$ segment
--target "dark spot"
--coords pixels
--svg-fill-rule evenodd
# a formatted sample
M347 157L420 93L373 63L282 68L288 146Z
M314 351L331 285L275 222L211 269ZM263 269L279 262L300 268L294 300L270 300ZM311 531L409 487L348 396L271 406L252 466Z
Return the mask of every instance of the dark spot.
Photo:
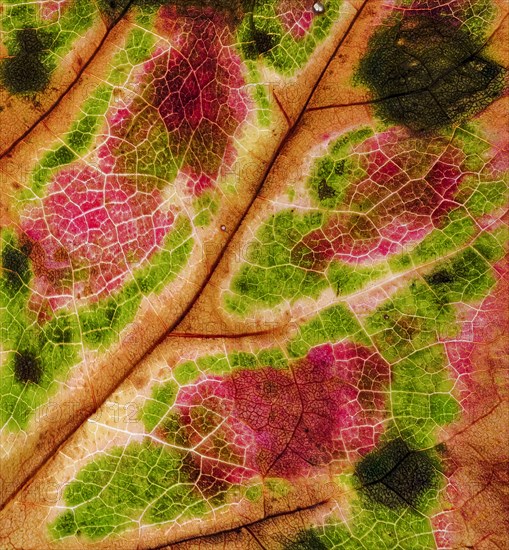
M355 474L360 484L360 489L370 500L383 505L391 509L396 509L409 506L418 507L421 499L428 491L436 486L437 476L437 469L428 451L412 450L403 439L398 438L390 442L366 455L357 465L355 469Z
M427 274L424 278L429 285L433 287L454 282L455 278L453 274L449 270L445 269L441 269L428 275Z
M32 352L25 351L23 352L16 352L14 359L14 373L16 381L23 383L31 383L38 384L41 380L43 372L41 364L39 360Z
M290 543L284 546L284 550L326 550L327 547L315 531L310 529L310 530L301 531L296 539Z
M318 189L317 187L319 201L320 200L321 201L331 198L335 198L336 196L336 190L332 187L327 184L326 180L322 179L318 184Z
M28 283L31 273L29 259L29 255L31 251L31 245L28 243L17 248L9 243L4 248L2 255L2 260L3 276L4 276L8 286L12 291L16 292L22 287Z
M275 47L277 42L275 36L268 33L262 30L254 29L250 33L249 40L242 45L243 54L248 59L255 59L260 55L265 54Z
M99 8L101 12L106 18L110 24L117 19L129 9L131 5L136 4L150 4L150 2L139 2L136 0L99 0Z
M14 55L5 59L0 68L0 76L2 83L8 91L14 94L23 94L40 92L48 86L50 71L45 65L42 60L44 51L48 49L44 43L43 37L38 29L27 28L16 31L16 50Z
M115 302L108 304L105 309L105 316L107 320L111 322L110 323L114 322L115 319L117 314L117 306Z
M359 79L371 89L375 97L378 113L383 119L403 124L416 131L434 130L470 118L485 108L501 94L504 84L504 68L484 56L474 36L446 21L427 15L410 14L401 17L374 34L369 44L367 53L361 61L358 72Z
M234 287L234 290L243 295L248 295L250 291L250 287L248 282L245 277L239 277L236 281L235 279L233 283Z
M335 174L338 175L342 175L344 174L345 164L346 163L345 159L341 159L343 160L336 161L334 164L334 168L333 169Z

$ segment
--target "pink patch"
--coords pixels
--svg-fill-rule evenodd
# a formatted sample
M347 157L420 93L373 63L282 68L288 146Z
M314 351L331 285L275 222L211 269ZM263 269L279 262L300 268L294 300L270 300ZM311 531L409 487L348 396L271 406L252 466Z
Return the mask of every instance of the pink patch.
M439 225L446 214L456 206L454 198L464 173L461 167L464 157L463 153L441 138L432 138L425 143L421 140L412 139L401 130L393 129L368 139L352 152L360 156L368 177L359 182L351 184L346 193L344 210L352 209L359 213L349 212L332 215L327 225L305 237L304 243L313 250L318 261L337 259L351 263L372 262L401 251L405 245L417 243Z
M381 423L385 414L385 393L390 374L389 365L375 353L366 348L348 342L334 345L323 345L311 350L307 358L296 363L292 371L279 370L269 367L256 370L241 370L222 378L203 378L193 385L183 387L178 394L176 402L189 443L193 450L193 460L206 477L214 475L216 479L236 483L256 475L292 478L305 475L338 459L356 460L374 447L383 429Z
M143 193L131 183L119 177L106 175L91 167L75 167L61 171L50 185L47 196L40 205L27 208L21 219L22 230L32 242L32 258L35 274L33 299L40 308L41 302L47 301L52 310L68 305L75 299L88 298L95 300L119 288L135 266L148 258L158 249L173 223L173 215L163 211L159 192Z
M314 12L312 10L312 1L311 3L305 0L281 0L278 4L277 10L279 18L285 30L291 33L295 39L301 39L308 33L315 16Z
M41 18L45 20L56 19L60 16L64 9L69 4L69 0L43 0L39 2Z

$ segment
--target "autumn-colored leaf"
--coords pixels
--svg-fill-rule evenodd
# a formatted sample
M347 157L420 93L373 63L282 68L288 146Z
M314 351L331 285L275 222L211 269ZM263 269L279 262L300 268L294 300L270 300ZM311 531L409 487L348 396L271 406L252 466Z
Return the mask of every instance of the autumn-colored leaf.
M9 0L1 8L0 94L2 215L0 299L1 378L0 547L13 550L103 548L431 549L504 548L507 540L507 471L509 444L503 427L509 422L507 212L509 177L507 70L508 6L500 0L407 1L208 0L156 1Z

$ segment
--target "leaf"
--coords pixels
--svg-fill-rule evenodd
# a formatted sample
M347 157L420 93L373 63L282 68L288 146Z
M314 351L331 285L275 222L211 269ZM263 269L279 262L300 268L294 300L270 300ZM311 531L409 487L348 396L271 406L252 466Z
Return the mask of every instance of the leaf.
M501 2L364 2L283 0L82 2L78 0L53 0L36 3L7 2L1 13L4 55L0 64L1 116L10 126L3 136L1 322L2 548L328 548L485 548L504 545L504 471L509 449L500 427L509 420L507 368L507 197L509 166L507 160L507 7Z

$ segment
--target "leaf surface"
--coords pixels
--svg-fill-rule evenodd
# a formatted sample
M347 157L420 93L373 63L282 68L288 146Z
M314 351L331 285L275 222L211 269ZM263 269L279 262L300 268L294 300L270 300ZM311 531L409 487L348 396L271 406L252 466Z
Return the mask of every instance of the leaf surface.
M2 17L7 55L0 66L7 121L26 111L22 124L7 133L2 161L1 397L2 439L2 548L296 548L395 549L504 547L505 473L509 449L500 427L509 419L507 404L507 191L508 187L507 6L502 2L324 2L313 5L301 0L81 3L69 1L6 4ZM12 80L23 64L31 63L34 81ZM57 38L80 23L72 38Z

